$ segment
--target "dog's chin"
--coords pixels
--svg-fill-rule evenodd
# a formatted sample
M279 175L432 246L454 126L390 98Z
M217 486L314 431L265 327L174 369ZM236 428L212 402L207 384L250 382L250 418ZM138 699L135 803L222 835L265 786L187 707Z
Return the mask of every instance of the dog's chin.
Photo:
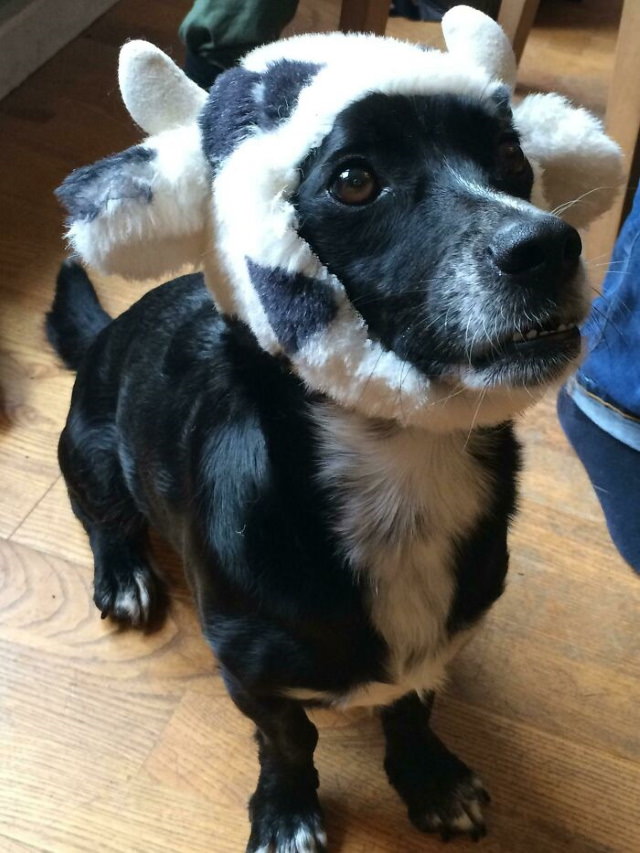
M582 356L582 340L577 328L573 325L552 337L545 335L540 338L514 342L514 346L506 346L477 359L475 363L455 366L446 380L435 383L439 388L441 399L431 407L429 422L422 424L436 431L470 430L479 427L495 426L517 417L541 399L547 391L557 388L577 368Z
M560 381L575 367L581 353L581 336L577 325L568 324L554 331L537 333L533 330L528 337L520 334L501 344L473 354L466 365L458 368L461 382L468 388L488 391L499 388L524 389L534 389L541 385L545 387Z

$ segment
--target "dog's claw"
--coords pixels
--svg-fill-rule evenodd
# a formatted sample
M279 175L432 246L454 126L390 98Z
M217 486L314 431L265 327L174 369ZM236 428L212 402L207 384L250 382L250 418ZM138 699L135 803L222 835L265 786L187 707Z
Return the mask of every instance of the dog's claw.
M466 835L473 841L478 841L486 835L487 831L482 809L489 801L489 795L479 779L470 772L464 765L460 764L461 777L437 780L432 780L433 784L428 791L424 792L420 803L413 806L409 811L410 820L422 832L436 833L444 843L457 836Z
M251 799L249 807L251 822L251 834L245 853L326 853L327 838L323 825L323 821L315 790L305 792L300 790L293 798L299 800L295 805L292 799L292 792L288 791L283 799L273 796L274 790L267 799L259 782L259 787Z
M252 835L247 848L247 853L326 853L327 837L317 817L310 820L301 820L299 824L276 826L271 827L270 831L264 832L264 827L253 827Z
M146 627L157 622L164 612L165 602L162 584L152 570L147 565L139 565L124 576L111 575L96 588L94 594L94 601L101 613L101 619L106 619L110 617L120 624L135 627Z
M477 843L483 838L485 837L487 833L486 826L483 825L476 828L469 833L471 840Z
M478 798L483 805L488 805L492 802L489 792L485 788L481 786L477 791Z

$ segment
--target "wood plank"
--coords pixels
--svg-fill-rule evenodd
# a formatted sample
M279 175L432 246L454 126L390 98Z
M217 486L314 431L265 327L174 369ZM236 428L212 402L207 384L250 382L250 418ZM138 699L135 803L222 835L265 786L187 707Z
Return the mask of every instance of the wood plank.
M611 209L600 218L590 231L588 244L590 255L604 263L608 260L624 217L630 206L638 184L640 166L639 155L640 117L640 52L637 47L640 40L640 5L634 0L625 0L617 39L613 72L610 80L605 123L607 130L620 145L624 155L623 172L624 176L623 187ZM604 267L600 267L602 275L596 277L597 282L604 274Z
M540 0L501 0L498 21L511 41L516 60L519 61L524 50L538 10Z
M92 23L97 18L117 0L93 0L89 3L72 0L4 0L0 13L0 99L21 83L41 65Z
M339 27L344 32L366 32L378 35L384 35L387 23L389 8L388 0L342 0Z

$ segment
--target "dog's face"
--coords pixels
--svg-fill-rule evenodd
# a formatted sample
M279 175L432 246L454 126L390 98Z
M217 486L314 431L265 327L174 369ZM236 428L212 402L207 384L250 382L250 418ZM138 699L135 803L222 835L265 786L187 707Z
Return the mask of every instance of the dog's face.
M454 95L413 96L371 94L342 111L324 142L301 166L301 182L294 201L299 215L299 232L324 264L343 284L351 301L367 322L370 336L427 375L481 389L542 385L559 377L578 354L581 342L577 326L586 313L580 239L574 228L528 203L534 175L520 147L508 108L494 100L481 102Z

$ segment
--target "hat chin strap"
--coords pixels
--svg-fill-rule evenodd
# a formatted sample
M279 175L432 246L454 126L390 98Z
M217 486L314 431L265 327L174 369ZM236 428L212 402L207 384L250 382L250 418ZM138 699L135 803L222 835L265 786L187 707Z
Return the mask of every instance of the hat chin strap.
M479 389L467 387L460 381L429 379L412 366L368 337L364 325L362 335L353 335L354 324L348 320L349 329L343 338L340 334L340 323L336 324L317 341L312 339L291 361L296 372L312 390L322 392L338 404L367 417L394 421L405 427L414 427L440 432L471 429L475 427L496 425L512 418L539 400L547 390L547 386ZM317 357L322 349L323 357Z

